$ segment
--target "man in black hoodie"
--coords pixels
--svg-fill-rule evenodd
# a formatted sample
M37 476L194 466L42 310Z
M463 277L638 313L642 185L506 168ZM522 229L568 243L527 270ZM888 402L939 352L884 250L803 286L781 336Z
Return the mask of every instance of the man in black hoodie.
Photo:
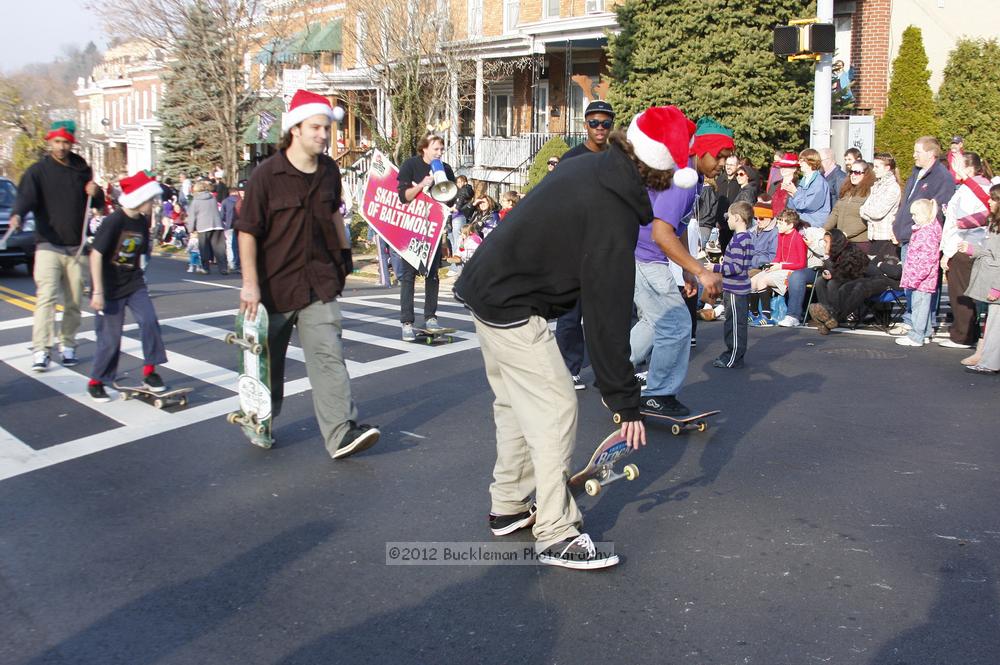
M494 413L497 435L497 457L491 489L492 509L489 522L494 535L505 535L533 524L539 563L578 569L597 569L617 564L617 555L597 551L588 535L580 532L582 517L567 485L576 434L578 404L568 371L547 321L572 309L579 299L588 323L587 344L601 394L622 434L634 449L645 444L645 431L639 411L639 389L630 360L629 338L635 270L634 252L640 226L654 219L648 191L668 188L673 170L657 170L667 149L660 137L672 131L686 132L681 141L687 147L691 131L649 123L644 128L643 140L633 144L620 131L611 134L609 150L561 162L482 244L455 284L454 295L472 311L490 385L495 394Z
M36 287L36 304L33 323L32 346L34 352L32 369L37 372L45 371L50 363L50 347L53 342L56 303L62 286L67 285L63 295L64 309L60 332L62 361L64 367L78 364L76 352L76 335L80 322L80 306L84 285L86 262L79 251L83 241L83 227L88 201L93 208L104 208L103 193L93 180L92 170L83 158L71 152L75 139L75 122L60 121L53 124L47 136L49 154L28 168L22 177L10 221L12 228L19 228L22 217L29 212L34 212L36 245L34 272Z

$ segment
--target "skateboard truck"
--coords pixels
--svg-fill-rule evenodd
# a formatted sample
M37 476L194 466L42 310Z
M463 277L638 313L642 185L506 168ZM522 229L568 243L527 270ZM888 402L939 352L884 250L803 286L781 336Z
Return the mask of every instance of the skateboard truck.
M228 413L226 420L230 424L236 424L252 429L256 435L263 435L266 431L266 427L259 422L255 414L250 414L246 416L240 411Z
M254 355L260 355L263 350L263 345L258 342L251 343L245 339L238 336L234 333L230 332L225 335L224 341L228 344L236 345L248 351Z

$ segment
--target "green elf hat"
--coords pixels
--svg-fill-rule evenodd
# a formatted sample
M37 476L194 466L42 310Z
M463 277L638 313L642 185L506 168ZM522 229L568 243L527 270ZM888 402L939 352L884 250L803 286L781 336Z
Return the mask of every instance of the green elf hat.
M720 151L726 148L735 149L734 136L734 131L726 127L710 116L703 116L698 120L691 144L690 155L699 156L709 153L714 157L718 157Z
M56 138L63 138L71 143L75 143L76 122L72 120L64 120L53 122L45 138L46 141Z

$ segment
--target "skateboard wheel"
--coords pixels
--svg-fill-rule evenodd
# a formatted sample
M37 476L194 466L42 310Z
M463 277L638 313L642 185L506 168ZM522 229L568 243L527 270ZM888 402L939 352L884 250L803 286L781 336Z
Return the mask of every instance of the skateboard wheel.
M699 432L703 432L707 430L708 429L708 425L706 422L702 421L697 423L697 429Z
M237 344L237 336L233 333L230 332L225 335L224 339L225 343L230 344Z
M122 401L126 401L129 399L129 395L125 392L120 392L119 395L119 399Z
M266 429L264 425L260 424L259 424L254 427L254 430L255 434L259 435L263 435L264 434Z
M593 496L597 496L601 491L601 486L600 482L595 479L588 479L585 484L585 490L588 495Z
M241 421L241 416L239 412L232 412L227 415L226 419L228 424L239 424Z
M250 352L254 355L259 355L262 353L263 349L262 345L259 343L255 343L250 346Z
M158 398L154 400L154 407L158 409L162 409L164 406L164 400Z
M671 433L676 436L680 434L682 430L681 426L678 424L673 424L671 427Z
M626 480L630 481L634 480L639 477L639 472L638 467L634 464L629 464L623 467L623 473Z
M182 407L186 406L188 401L186 396L182 396L178 401L178 404Z

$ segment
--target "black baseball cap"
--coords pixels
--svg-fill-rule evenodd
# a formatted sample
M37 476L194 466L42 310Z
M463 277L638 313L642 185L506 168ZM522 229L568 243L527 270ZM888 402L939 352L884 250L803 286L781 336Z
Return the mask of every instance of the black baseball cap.
M951 144L955 144L962 143L964 142L963 136L956 135L951 138Z
M603 113L608 115L612 118L614 118L615 114L611 105L607 101L601 100L593 100L587 107L584 114L584 118L594 113Z

